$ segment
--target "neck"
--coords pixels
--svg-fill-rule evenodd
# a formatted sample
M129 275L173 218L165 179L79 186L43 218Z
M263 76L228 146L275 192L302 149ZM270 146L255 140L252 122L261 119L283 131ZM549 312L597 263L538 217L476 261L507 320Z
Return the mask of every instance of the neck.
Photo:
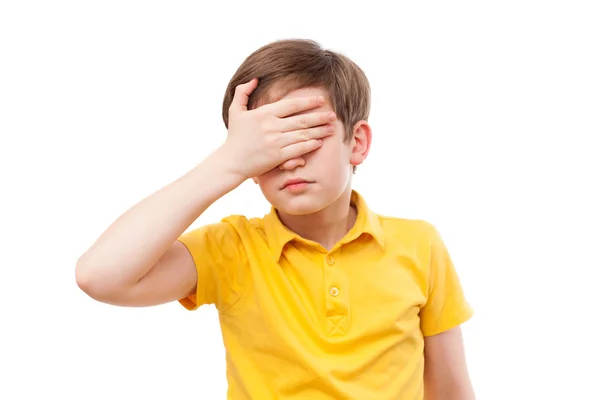
M282 213L278 213L280 219L284 225L302 237L320 244L325 248L329 250L341 239L346 235L349 230L353 227L357 216L357 210L351 203L351 189L344 192L336 201L322 210L312 214L304 215L290 215Z

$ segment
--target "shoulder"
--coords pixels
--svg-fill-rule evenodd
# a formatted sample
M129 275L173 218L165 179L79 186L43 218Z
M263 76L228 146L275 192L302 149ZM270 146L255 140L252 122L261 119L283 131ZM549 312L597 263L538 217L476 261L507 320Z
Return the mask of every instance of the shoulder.
M264 233L266 221L265 222L266 216L261 217L253 216L255 217L250 217L243 215L232 214L226 217L222 218L219 224L223 226L226 226L230 229L232 229L239 233L237 234L243 235L246 233L250 234L254 234L263 232Z
M256 217L248 217L244 215L231 214L217 221L209 222L195 227L189 230L189 232L194 232L198 233L203 231L220 232L233 231L231 230L239 231L261 229L264 227L264 218Z
M231 214L217 221L209 222L203 224L189 229L180 236L178 240L191 247L197 247L200 245L208 246L215 251L219 250L221 251L229 246L234 245L240 248L253 245L257 242L264 241L266 237L265 228L265 217L248 217L244 215Z
M264 241L266 237L265 228L265 217L250 217L243 215L231 214L215 222L208 223L192 229L184 234L183 237L202 238L206 240L214 242L218 247L224 246L226 242L232 244L242 247L250 245L254 243Z
M421 219L414 219L391 216L379 214L375 214L383 231L386 236L405 242L420 242L431 243L432 238L437 235L437 229L431 222Z
M192 226L182 234L179 240L184 242L189 241L207 240L219 242L225 239L236 239L244 235L244 232L251 230L253 225L250 219L242 215L229 215L220 220L207 222L198 226Z

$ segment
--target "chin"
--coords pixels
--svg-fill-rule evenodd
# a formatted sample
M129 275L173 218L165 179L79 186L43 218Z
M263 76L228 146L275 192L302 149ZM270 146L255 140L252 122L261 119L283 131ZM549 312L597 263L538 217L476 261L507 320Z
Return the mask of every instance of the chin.
M280 192L274 193L264 193L267 200L279 211L288 215L300 216L314 214L326 208L329 202L322 198L316 193L308 194L308 193L293 195Z
M323 208L318 208L310 205L302 206L292 206L288 205L282 206L281 207L275 206L277 210L285 214L293 216L300 216L311 215L316 213Z
M308 215L316 213L322 210L326 206L321 204L317 204L314 199L307 197L304 198L300 197L294 197L296 198L287 199L280 201L276 201L272 203L277 210L286 214L291 215L299 216L304 215Z

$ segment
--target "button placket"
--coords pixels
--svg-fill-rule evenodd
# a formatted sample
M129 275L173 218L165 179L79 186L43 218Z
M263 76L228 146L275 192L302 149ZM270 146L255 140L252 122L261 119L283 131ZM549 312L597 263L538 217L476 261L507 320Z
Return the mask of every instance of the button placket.
M339 261L331 253L324 257L323 262L325 282L325 295L327 326L327 331L328 335L344 335L349 325L349 303L347 277L339 265Z

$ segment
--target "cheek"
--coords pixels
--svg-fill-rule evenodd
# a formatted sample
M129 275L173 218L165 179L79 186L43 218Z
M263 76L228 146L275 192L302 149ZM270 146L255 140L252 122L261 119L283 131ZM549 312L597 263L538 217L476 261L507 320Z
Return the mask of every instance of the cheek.
M273 169L257 178L255 178L255 183L256 183L263 188L268 188L275 184L277 174L277 170Z
M350 145L343 143L340 138L335 137L331 137L324 140L322 147L315 152L320 160L324 160L328 165L337 165L347 163L350 161L351 151Z
M308 165L313 165L318 166L318 170L330 176L334 176L339 177L349 165L349 153L337 143L331 143L331 146L326 146L324 142L323 147L316 151L315 151L310 160L307 160Z

